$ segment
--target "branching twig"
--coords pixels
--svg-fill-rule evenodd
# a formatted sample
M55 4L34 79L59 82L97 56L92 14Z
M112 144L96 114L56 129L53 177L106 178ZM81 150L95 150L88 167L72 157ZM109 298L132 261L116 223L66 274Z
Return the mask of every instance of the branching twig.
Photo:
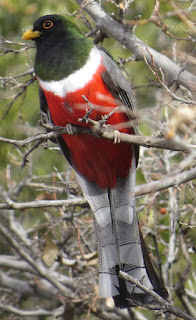
M176 187L183 183L185 183L196 178L196 167L188 171L180 173L168 175L161 179L153 182L138 186L136 186L135 191L135 195L138 196L163 190L173 186ZM34 208L55 207L62 207L66 208L72 206L88 206L87 201L83 198L76 198L78 199L66 200L37 200L30 202L22 202L24 203L15 202L10 199L6 199L7 203L0 204L0 209L8 209L6 210L14 209L18 210L30 208Z
M133 284L144 291L146 293L152 297L153 297L156 302L161 306L158 308L164 312L169 312L185 320L195 320L195 318L194 318L181 310L173 306L165 300L162 298L155 292L151 290L150 290L143 285L142 285L140 281L134 278L126 273L122 271L120 271L119 274L119 276L125 280L126 280Z
M25 317L42 316L50 316L54 315L54 312L41 309L33 310L22 310L12 306L1 303L0 304L0 309L3 311L10 312L19 316Z
M4 226L0 224L0 232L3 236L11 245L18 253L23 259L29 263L31 267L33 267L40 276L49 281L52 285L58 289L60 293L64 295L65 297L69 298L73 297L73 293L67 288L64 286L52 276L49 273L47 269L44 269L44 267L39 265L26 251L24 251L22 247L17 243L13 237Z
M87 201L83 198L76 198L78 199L66 200L37 200L30 202L18 203L11 200L12 199L7 199L7 204L0 204L0 209L13 209L20 210L26 208L36 208L55 207L61 207L66 208L70 206L82 206L82 207L87 205Z
M119 132L119 137L121 142L132 143L132 144L141 145L148 148L152 147L156 148L172 150L184 152L194 152L194 146L186 144L176 139L167 139L163 137L159 137L151 136L148 137L142 136L131 135L124 133ZM23 140L7 139L9 138L0 137L0 142L8 143L20 147L26 145L30 143L38 140L43 141L52 139L59 135L65 134L69 134L68 130L64 127L60 127L46 124L43 124L44 127L52 131L48 133L41 133ZM93 126L93 130L72 125L72 134L87 134L95 136L101 138L109 139L114 141L115 137L114 131L104 125L100 127L98 122L98 124ZM96 121L93 122L96 123Z
M136 60L144 60L144 52L148 62L151 63L151 57L146 50L146 47L154 58L154 61L157 66L157 69L161 68L161 69L165 75L167 82L171 83L175 80L178 84L190 89L193 91L195 90L196 76L185 70L181 73L181 67L176 64L166 56L149 47L133 34L132 27L131 29L128 25L124 25L115 20L104 11L99 3L95 2L88 1L84 8L90 15L95 21L97 28L99 28L105 33L109 35L115 39L132 52ZM80 5L84 2L81 0L75 0Z
M156 64L155 66L154 58L148 48L146 48L146 50L150 56L151 58L151 63L149 63L144 52L144 56L144 60L146 64L151 71L154 75L163 88L170 94L173 99L187 104L196 104L196 101L190 100L192 99L185 99L176 95L176 94L172 92L160 77L159 75L159 71L162 75L162 77L164 76L162 71L160 66L158 71ZM143 48L141 49L144 51Z
M2 115L1 120L4 120L7 115L9 112L14 103L26 90L35 80L36 79L35 76L32 76L31 79L28 80L20 85L21 90L14 96L11 102L7 105L6 106L7 109L3 116Z

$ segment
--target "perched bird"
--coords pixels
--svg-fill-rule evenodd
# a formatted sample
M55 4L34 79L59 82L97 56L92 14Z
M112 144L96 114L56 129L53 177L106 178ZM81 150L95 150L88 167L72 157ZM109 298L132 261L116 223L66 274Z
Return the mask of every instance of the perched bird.
M118 143L87 134L64 134L56 139L63 153L75 171L82 190L93 212L94 224L96 233L99 261L99 295L104 298L112 296L117 307L123 308L152 302L151 297L140 289L121 279L118 275L121 269L140 281L148 288L154 290L163 297L167 298L167 292L159 280L152 266L141 232L139 231L137 217L135 211L134 195L135 175L139 152L138 146L122 142ZM88 40L73 22L70 17L52 14L41 17L35 21L32 29L24 33L23 40L34 40L36 48L35 71L40 89L40 102L41 110L46 113L54 125L65 127L70 124L79 127L92 128L93 124L90 119L97 121L103 120L103 115L107 126L129 134L135 134L137 129L133 124L134 111L137 106L130 86L109 54ZM80 121L85 119L87 108L89 111L87 121Z

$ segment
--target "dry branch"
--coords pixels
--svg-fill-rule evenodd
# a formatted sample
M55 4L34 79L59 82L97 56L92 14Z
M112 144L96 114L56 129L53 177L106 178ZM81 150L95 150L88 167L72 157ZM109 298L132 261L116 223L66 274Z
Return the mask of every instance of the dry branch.
M49 311L41 309L35 310L23 310L16 308L12 306L1 303L0 304L0 308L3 312L4 311L10 312L19 316L25 317L42 316L50 316L54 315L54 312Z
M160 180L141 185L135 187L135 196L139 196L160 191L172 187L177 187L181 184L196 179L196 168L180 173L174 173L166 176ZM71 206L79 206L84 207L88 206L87 201L83 198L79 198L74 199L62 200L37 200L29 202L22 202L24 203L15 202L8 198L6 200L7 203L0 204L0 210L6 209L9 210L14 209L19 210L33 208L56 207L63 207L64 209Z
M195 318L191 316L179 309L172 305L162 298L155 292L150 290L143 285L142 285L140 281L139 281L133 277L122 271L120 271L119 274L121 278L128 281L141 289L152 297L154 298L154 299L160 306L158 309L162 310L162 312L169 312L185 320L195 320ZM154 307L152 305L150 309ZM157 307L154 308L157 309Z
M39 276L45 279L51 283L55 288L57 288L62 295L68 298L73 298L74 296L73 292L69 289L62 285L59 280L54 278L54 275L49 274L49 270L42 265L37 263L20 245L13 237L9 232L4 226L0 224L0 232L3 236L17 252L21 257L23 259L28 262L33 269L39 274Z
M137 37L136 37L132 31L132 28L128 25L124 25L115 20L110 16L102 9L100 4L94 1L87 1L77 0L75 1L84 8L91 17L95 20L96 26L106 34L114 38L115 39L133 53L135 60L144 60L144 54L149 64L151 64L151 56L153 56L155 64L158 70L160 67L165 76L165 78L170 85L175 80L177 84L182 85L190 90L195 91L196 87L196 76L185 70L179 66L167 57L158 52L144 43Z
M194 152L195 146L184 143L177 138L169 139L162 136L161 137L136 135L131 135L124 133L119 132L119 138L121 142L129 143L143 146L147 148L152 148L150 147L156 148L165 149L184 152ZM42 142L47 140L54 139L56 136L64 134L69 134L66 128L50 125L44 125L47 129L53 131L46 133L41 133L23 140L19 140L0 137L0 142L12 144L17 147L21 147L38 140L42 141ZM115 131L105 125L101 126L95 125L96 121L92 129L80 128L76 126L72 125L72 134L87 134L95 136L101 138L109 139L114 141L115 137Z

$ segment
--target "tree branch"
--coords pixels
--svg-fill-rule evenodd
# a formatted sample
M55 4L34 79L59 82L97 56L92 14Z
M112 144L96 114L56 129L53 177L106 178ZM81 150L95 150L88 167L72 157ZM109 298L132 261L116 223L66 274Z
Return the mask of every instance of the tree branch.
M2 303L0 303L0 309L7 312L11 312L17 315L22 316L31 316L29 317L38 316L50 316L54 315L54 312L48 311L42 309L34 310L22 310L9 305L6 305Z
M167 175L163 178L157 181L154 181L146 184L140 185L135 187L135 196L141 196L150 193L152 193L166 189L174 186L175 187L179 186L179 185L187 182L192 180L196 178L196 168L194 168L187 171L180 173L176 174L175 172L169 175Z
M119 133L119 138L121 142L129 143L137 145L141 145L147 148L154 147L152 148L157 148L171 150L185 152L194 152L195 145L189 145L180 141L176 138L170 139L164 138L163 136L159 137L152 136L132 135L120 132ZM48 129L53 131L46 133L41 133L23 140L19 140L0 137L0 142L12 144L16 146L21 147L38 140L43 141L53 139L59 135L65 134L69 134L68 130L64 127L55 126L47 124L48 125L44 124L44 127ZM89 129L72 125L72 134L85 134L92 135L96 137L102 138L114 141L115 137L115 133L112 128L105 125L100 126L95 120L94 125Z
M166 176L160 180L141 185L135 187L135 196L139 196L154 192L160 191L168 188L173 186L176 187L183 183L185 183L196 178L196 167L187 171L180 173L174 173ZM5 209L9 210L14 209L18 210L30 208L34 208L55 207L64 207L64 208L72 206L80 206L84 207L88 206L87 201L83 198L76 198L78 199L58 200L37 200L29 202L15 202L10 199L6 199L7 203L0 204L0 210Z
M29 202L21 203L12 201L11 199L6 199L7 203L8 204L0 204L0 209L9 209L7 210L13 209L20 210L25 208L27 209L32 208L36 208L55 207L62 207L66 208L72 206L85 206L87 205L87 201L83 198L76 198L78 199L66 200L37 200Z
M158 70L160 67L163 72L168 83L172 84L174 80L179 84L193 91L196 89L196 76L185 70L182 70L182 67L179 66L167 57L148 46L133 34L131 27L128 25L124 25L115 20L105 12L97 2L93 1L88 1L76 0L77 3L87 11L87 12L95 21L97 28L101 29L102 31L115 39L132 52L136 60L144 60L144 55L149 64L151 64L151 56L153 56L154 62Z
M43 278L49 281L52 285L58 289L61 294L68 298L73 298L74 296L73 292L64 286L59 282L59 278L58 280L54 278L54 275L51 275L48 269L40 265L25 251L22 248L15 240L13 237L4 226L0 224L0 232L3 236L11 245L18 253L21 257L22 258L30 264L30 266L34 268L38 274L39 275Z
M37 271L29 265L29 263L25 261L22 261L18 259L14 256L7 256L1 255L0 258L0 267L8 268L16 270L23 272L28 272L33 274L38 275ZM74 289L74 280L69 277L65 275L61 274L61 283L62 283L66 286L72 289ZM55 271L52 271L53 277L57 279L58 277L59 279L59 273ZM9 278L6 278L4 282L5 283L13 283L13 279L12 277L10 281ZM52 292L54 293L54 289L52 285L50 285L51 291ZM70 261L68 258L67 260L67 264L68 266ZM2 282L0 282L0 285L2 285ZM47 290L45 289L46 292L48 289L47 287ZM4 277L8 277L6 276L4 275ZM31 292L31 291L32 290L28 291ZM45 280L44 281L46 284Z
M195 320L195 318L194 318L183 311L173 306L161 297L155 292L147 288L143 285L142 286L141 282L133 277L122 271L120 271L119 274L120 277L125 280L133 284L144 291L146 293L153 297L156 302L160 305L159 309L162 310L163 308L163 312L169 312L185 320ZM157 308L158 307L154 308L157 309Z

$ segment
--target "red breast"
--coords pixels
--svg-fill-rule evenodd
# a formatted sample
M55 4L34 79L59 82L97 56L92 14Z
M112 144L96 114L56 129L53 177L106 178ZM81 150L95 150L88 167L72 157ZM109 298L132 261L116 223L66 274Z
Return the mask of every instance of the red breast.
M132 146L125 143L115 144L111 141L106 140L87 135L82 134L78 135L63 135L63 138L70 150L74 168L89 180L96 183L102 188L115 188L117 175L123 177L127 176L131 165L132 153ZM78 122L78 118L83 118L86 113L86 109L90 108L82 96L85 96L92 105L93 105L94 109L90 116L91 119L100 120L102 115L107 114L117 107L118 103L102 80L101 73L105 71L105 67L101 64L98 68L89 82L84 87L72 92L67 93L64 97L60 97L51 92L44 90L51 116L55 125L61 126L65 126L69 123L76 125L88 127L91 124ZM122 112L116 112L108 119L107 124L114 125L119 125L128 121L127 113ZM126 128L120 129L120 125L119 127L120 131L132 134L134 133L132 128Z

